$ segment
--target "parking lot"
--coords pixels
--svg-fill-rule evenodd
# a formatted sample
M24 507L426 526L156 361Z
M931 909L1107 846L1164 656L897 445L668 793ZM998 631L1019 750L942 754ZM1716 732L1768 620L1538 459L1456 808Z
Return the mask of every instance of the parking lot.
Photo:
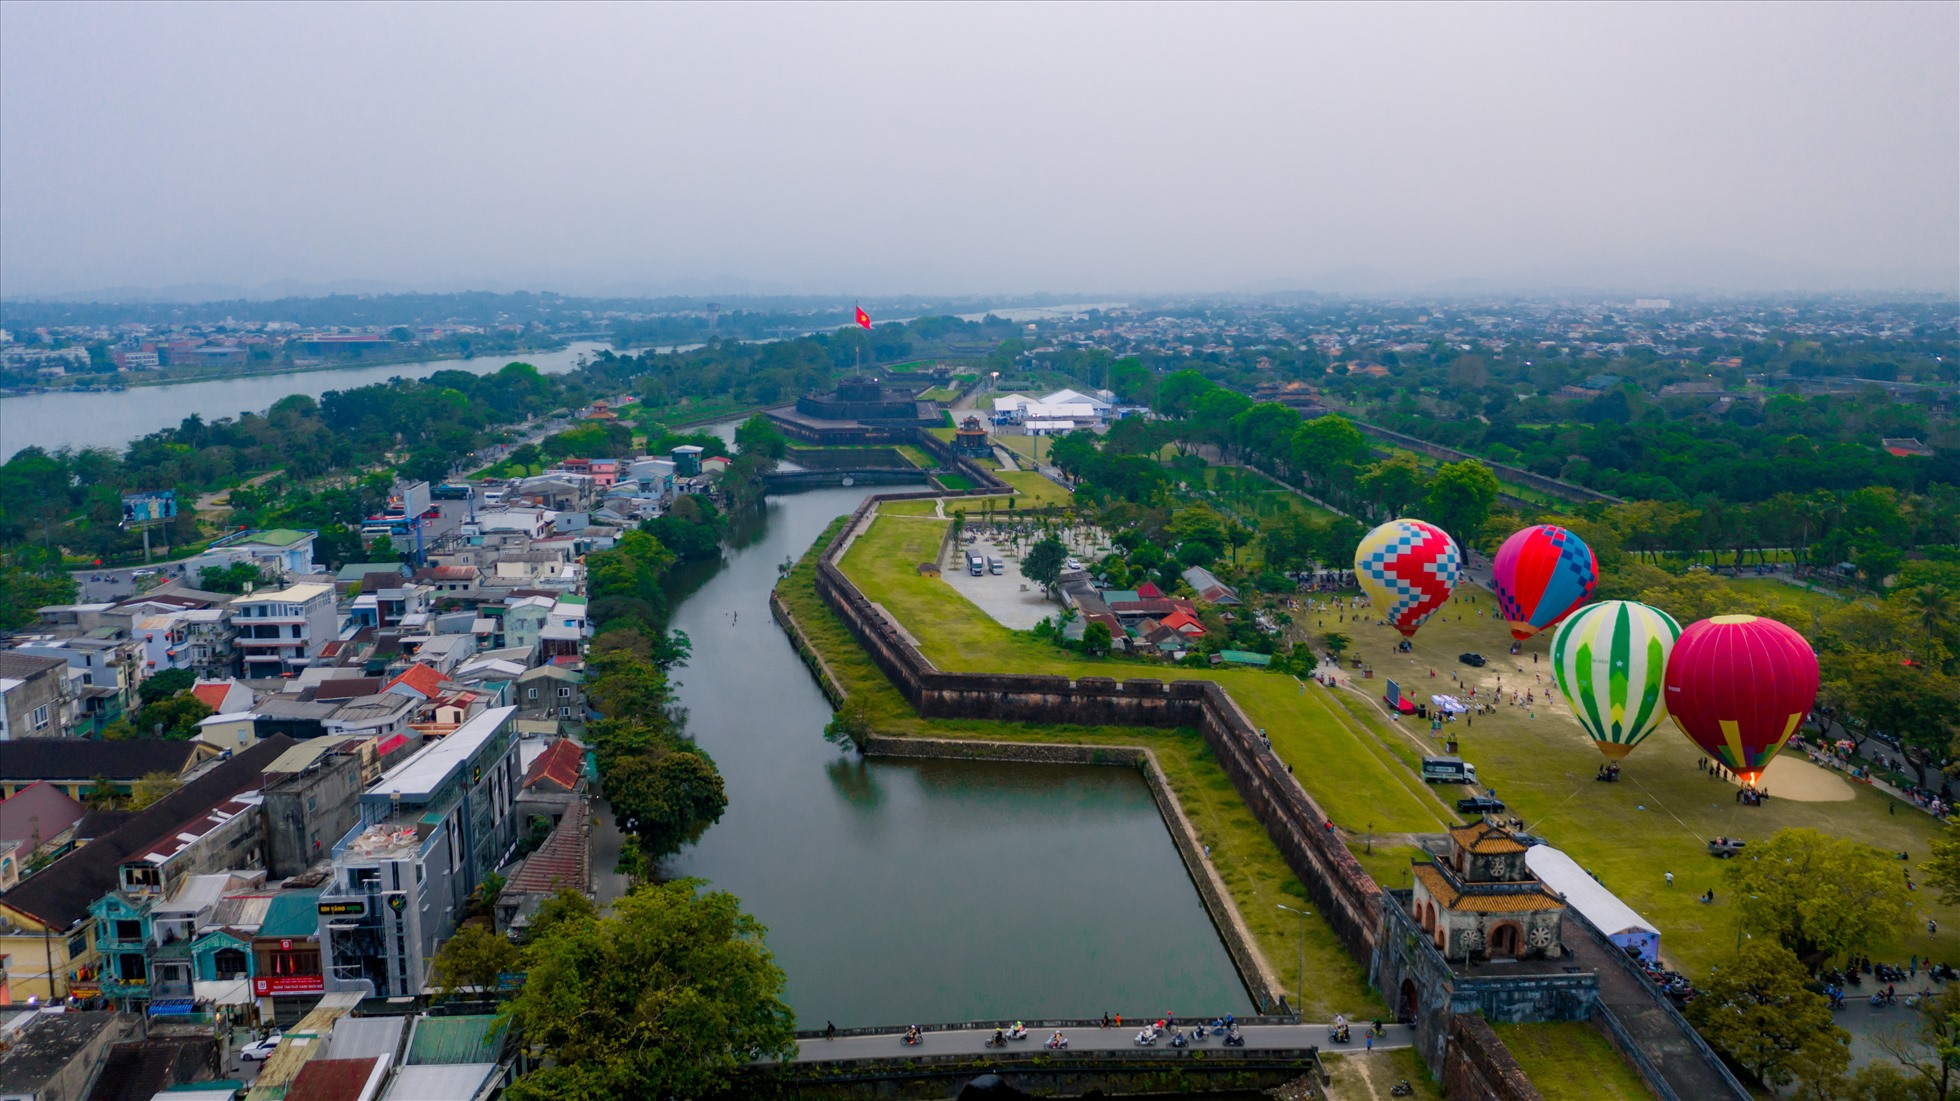
M1021 557L1011 540L997 541L977 536L973 542L964 543L948 551L948 560L942 564L942 577L963 595L1006 627L1015 630L1028 630L1041 620L1057 613L1064 606L1045 595L1040 586L1022 575L1020 567ZM1003 573L971 576L967 563L967 554L999 558L1003 564ZM1087 551L1071 546L1071 553L1086 564L1090 559Z

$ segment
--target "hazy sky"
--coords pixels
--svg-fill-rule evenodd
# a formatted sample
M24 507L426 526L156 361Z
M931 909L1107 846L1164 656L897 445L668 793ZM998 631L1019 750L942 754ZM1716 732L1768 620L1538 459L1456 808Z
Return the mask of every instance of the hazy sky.
M1473 282L1642 288L1955 287L1960 256L1960 4L1849 4L893 5L138 4L0 3L0 293L15 295L127 286L358 281L427 288L844 292L1170 292L1299 286L1366 290Z

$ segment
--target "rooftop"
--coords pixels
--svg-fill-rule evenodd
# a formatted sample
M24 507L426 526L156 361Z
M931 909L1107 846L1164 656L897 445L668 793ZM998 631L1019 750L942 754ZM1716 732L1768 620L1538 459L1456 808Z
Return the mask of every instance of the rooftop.
M1524 852L1527 847L1510 832L1502 827L1486 821L1473 823L1456 827L1448 831L1451 838L1456 845L1474 854L1498 854Z
M411 801L425 801L474 753L499 731L517 709L507 706L487 710L462 725L452 734L419 750L386 774L373 790L399 794Z
M423 1016L416 1021L406 1062L409 1066L462 1065L495 1062L504 1034L494 1014L437 1017Z
M120 781L132 781L154 772L180 773L195 760L200 747L190 742L164 739L143 739L119 741L42 738L0 742L0 780L15 782L36 780L89 781L98 776Z
M113 1024L116 1014L107 1011L62 1013L39 1011L36 1019L25 1025L0 1061L0 1094L37 1096L47 1080L90 1044L101 1031Z
M1563 904L1554 894L1535 885L1523 890L1513 884L1467 885L1469 889L1460 892L1435 864L1420 863L1413 865L1413 876L1443 908L1456 912L1497 913L1520 913L1559 909Z

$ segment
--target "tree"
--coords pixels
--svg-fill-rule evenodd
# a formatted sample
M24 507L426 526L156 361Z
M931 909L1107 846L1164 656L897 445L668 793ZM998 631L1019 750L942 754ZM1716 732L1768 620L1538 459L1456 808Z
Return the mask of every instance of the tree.
M212 708L189 692L185 691L149 704L138 711L133 724L139 738L163 737L167 739L186 740L197 734L198 722L214 713Z
M114 807L118 798L113 781L105 775L98 775L92 779L84 803L89 809L110 809Z
M525 443L514 449L508 456L508 460L528 472L530 468L541 463L544 457L539 447L532 443Z
M598 918L598 907L587 896L572 888L563 888L539 903L525 929L526 944L548 937L558 924Z
M35 573L18 566L8 565L0 569L0 630L9 630L35 623L37 609L49 605L73 603L77 592L77 583L67 575Z
M168 771L156 771L143 776L133 783L127 810L142 810L152 805L181 787L183 783L176 774Z
M1049 535L1036 543L1023 558L1020 569L1024 576L1042 585L1045 590L1052 590L1066 563L1067 552L1065 546L1059 538Z
M1427 517L1441 527L1466 548L1475 544L1480 537L1500 489L1499 482L1491 469L1475 459L1441 465L1431 479L1425 493L1424 501Z
M1338 662L1343 654L1352 643L1351 638L1343 633L1335 632L1329 632L1324 636L1323 641L1328 652Z
M1109 652L1113 644L1112 632L1106 624L1100 621L1093 621L1085 627L1082 642L1084 651L1092 655L1103 655Z
M1424 497L1424 478L1414 455L1404 452L1397 452L1390 457L1371 465L1359 481L1361 491L1388 517L1400 516Z
M1849 1034L1834 1024L1827 999L1807 988L1808 974L1795 955L1779 944L1765 940L1750 941L1729 963L1716 970L1686 1012L1702 1036L1768 1085L1780 1087L1798 1079L1815 1080L1841 1074L1849 1060Z
M196 681L195 673L187 669L173 668L153 675L142 681L138 689L140 701L145 705L173 696L192 687Z
M860 748L872 731L870 710L861 695L851 695L844 699L825 728L824 735L826 739L841 746L846 743Z
M211 592L238 594L245 593L247 585L260 586L277 581L276 577L268 577L257 564L249 561L238 561L225 566L203 566L199 572L199 588Z
M1912 905L1895 857L1870 846L1805 828L1785 828L1750 846L1747 856L1730 862L1725 874L1743 929L1773 937L1814 972L1829 959L1864 948L1873 938L1893 934L1909 919Z
M1960 984L1947 983L1937 995L1923 998L1912 1010L1916 1043L1901 1032L1876 1032L1872 1041L1900 1064L1910 1082L1918 1087L1913 1095L1932 1101L1946 1101L1960 1090Z
M592 1098L645 1099L707 1096L727 1090L735 1072L755 1059L787 1060L794 1050L794 1016L780 998L785 976L763 943L766 930L727 892L705 892L697 879L641 885L613 904L610 916L566 915L525 946L520 960L527 980L507 1009L511 1022L544 1053L544 1065L514 1082L505 1095L515 1101L557 1101Z
M608 769L602 781L606 796L620 822L631 822L646 855L656 860L679 851L682 846L696 840L705 829L719 819L727 804L725 788L718 771L700 750L692 749L659 754L642 753L621 758Z
M1368 459L1369 448L1360 431L1346 418L1330 414L1305 422L1295 431L1291 444L1291 462L1294 469L1319 485L1344 486L1351 481L1357 468Z
M1960 818L1954 818L1932 843L1928 859L1921 864L1920 869L1926 885L1937 892L1942 902L1950 905L1960 901Z
M465 924L441 946L434 959L433 973L434 985L446 996L460 990L493 991L499 987L499 975L518 970L520 952L511 941L484 924Z
M780 460L787 454L788 442L770 419L763 414L755 414L738 426L734 434L735 444L742 455L758 454L769 460Z

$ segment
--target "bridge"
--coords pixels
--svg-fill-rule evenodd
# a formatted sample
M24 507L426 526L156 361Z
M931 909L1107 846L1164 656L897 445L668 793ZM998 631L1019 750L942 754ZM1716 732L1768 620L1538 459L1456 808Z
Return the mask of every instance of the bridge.
M1060 1057L1111 1054L1183 1057L1194 1052L1216 1057L1222 1050L1252 1053L1350 1052L1366 1050L1368 1021L1350 1022L1351 1039L1345 1044L1330 1041L1330 1023L1294 1023L1280 1017L1250 1018L1239 1026L1245 1047L1226 1049L1215 1035L1184 1048L1172 1048L1166 1039L1148 1047L1136 1045L1133 1038L1147 1021L1127 1018L1121 1027L1103 1028L1100 1020L1024 1020L1029 1037L1000 1049L987 1046L995 1030L1011 1028L1013 1021L977 1022L922 1026L923 1041L912 1047L901 1042L905 1026L840 1030L830 1039L821 1031L799 1031L796 1063L888 1061L903 1062L937 1054L1012 1060L1030 1053L1047 1054L1045 1042L1055 1030L1061 1030L1070 1043ZM1415 1042L1412 1025L1387 1024L1387 1036L1373 1042L1375 1050L1409 1047ZM1192 1022L1180 1021L1178 1026L1187 1030Z

